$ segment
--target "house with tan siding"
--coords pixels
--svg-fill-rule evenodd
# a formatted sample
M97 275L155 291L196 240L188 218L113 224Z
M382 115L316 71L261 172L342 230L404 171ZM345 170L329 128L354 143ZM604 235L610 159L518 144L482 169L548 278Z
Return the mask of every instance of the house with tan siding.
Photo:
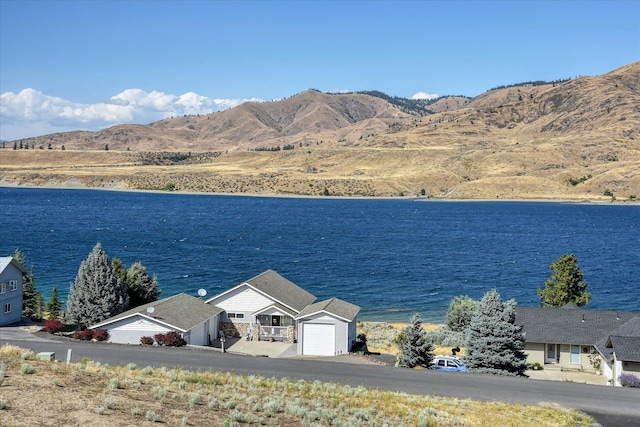
M521 326L525 339L525 351L528 363L538 363L548 368L555 368L563 370L596 371L589 357L599 358L602 372L613 384L621 371L622 366L615 370L614 346L625 357L640 358L640 345L637 354L633 350L627 357L626 348L636 345L632 338L627 336L627 329L621 327L633 319L640 319L640 313L609 310L587 310L571 304L560 308L548 307L516 307L515 324ZM635 361L627 360L628 369L636 369ZM619 331L623 335L611 335ZM640 329L635 333L640 336ZM628 325L635 325L634 321Z

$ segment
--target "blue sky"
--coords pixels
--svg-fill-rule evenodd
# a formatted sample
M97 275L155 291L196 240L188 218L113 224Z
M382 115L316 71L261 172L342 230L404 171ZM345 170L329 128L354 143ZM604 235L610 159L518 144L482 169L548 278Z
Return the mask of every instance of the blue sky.
M640 2L634 1L449 1L402 2L380 1L291 1L281 2L259 1L30 1L0 0L0 140L10 140L66 130L95 130L121 123L148 123L166 117L185 114L201 114L226 109L248 100L269 100L288 97L310 88L329 92L375 90L402 97L456 95L476 96L495 86L531 80L550 80L587 75L599 75L640 59Z

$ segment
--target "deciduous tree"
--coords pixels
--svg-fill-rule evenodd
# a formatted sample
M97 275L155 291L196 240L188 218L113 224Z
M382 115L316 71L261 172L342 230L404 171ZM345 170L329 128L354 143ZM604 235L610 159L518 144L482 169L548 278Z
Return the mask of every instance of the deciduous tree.
M132 264L126 274L126 283L127 289L130 299L129 305L131 308L154 301L158 300L160 293L156 277L150 277L147 272L146 268L139 262Z
M114 274L118 277L123 284L126 284L127 276L127 271L126 267L119 258L114 257L111 261L111 264L114 270Z
M107 255L103 250L101 244L97 243L87 258L81 264L74 282L71 286L67 303L67 312L69 320L76 323L81 327L86 327L123 312L128 307L129 298L125 287L115 273Z
M466 296L455 296L450 302L445 319L445 323L449 330L456 332L465 332L468 328L470 326L471 320L475 312L478 301L475 300L470 297L465 295Z
M493 289L485 294L479 303L470 324L466 347L466 353L464 360L469 370L478 372L505 375L516 375L523 376L526 369L526 356L524 352L525 342L521 326L514 325L516 301L512 299L503 303L497 290Z
M543 306L556 307L561 307L571 302L580 308L588 303L592 294L586 291L587 282L583 280L583 273L578 266L578 262L575 254L565 254L550 264L550 268L553 272L550 278L546 280L544 289L537 288L537 292Z

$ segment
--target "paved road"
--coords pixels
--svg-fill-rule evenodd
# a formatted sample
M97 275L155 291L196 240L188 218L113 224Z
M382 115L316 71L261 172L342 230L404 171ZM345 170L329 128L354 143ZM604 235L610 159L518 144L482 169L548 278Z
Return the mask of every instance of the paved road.
M546 381L537 381L518 378L486 375L460 374L426 370L412 370L372 365L358 365L285 358L276 359L226 354L207 349L179 348L164 348L70 341L57 341L45 339L14 328L0 328L0 344L12 344L38 352L45 351L55 351L57 360L65 360L68 348L73 349L72 362L87 358L112 365L125 365L132 362L140 366L156 366L179 367L192 370L216 370L241 374L256 374L268 376L297 378L330 382L417 394L446 396L479 400L534 404L541 402L552 402L589 413L603 426L610 427L640 425L640 390L635 389Z

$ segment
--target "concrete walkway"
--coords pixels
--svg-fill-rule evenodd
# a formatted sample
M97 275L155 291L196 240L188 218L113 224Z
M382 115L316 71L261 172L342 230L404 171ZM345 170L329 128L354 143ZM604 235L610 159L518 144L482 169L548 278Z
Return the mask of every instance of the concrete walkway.
M548 368L536 371L534 370L527 370L526 373L530 379L540 380L555 381L589 384L598 385L607 385L607 378L603 375L598 375L589 372L571 371L569 370L565 371L555 368Z
M274 358L291 357L296 357L296 344L289 344L280 342L260 341L248 341L243 338L227 338L225 342L225 348L227 353L243 354L258 357L270 357Z
M282 358L293 358L311 361L333 362L340 363L363 364L369 364L374 365L379 363L369 359L355 355L325 356L297 356L296 344L289 344L280 342L258 341L247 341L246 339L234 338L227 338L225 342L225 351L229 353L247 355L257 357ZM213 346L221 345L216 342Z

